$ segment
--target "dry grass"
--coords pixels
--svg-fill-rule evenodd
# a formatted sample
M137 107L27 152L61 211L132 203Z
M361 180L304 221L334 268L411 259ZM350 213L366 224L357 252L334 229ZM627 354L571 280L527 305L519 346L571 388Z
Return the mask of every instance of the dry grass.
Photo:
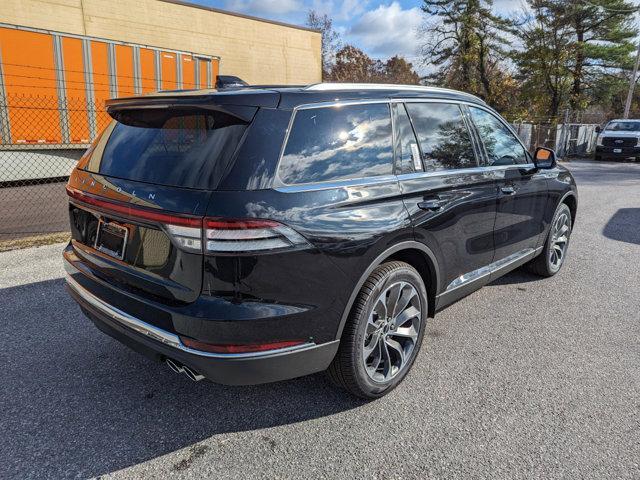
M18 249L22 249L31 247L47 245L65 242L70 239L70 232L55 232L57 233L52 233L9 240L0 240L0 252Z

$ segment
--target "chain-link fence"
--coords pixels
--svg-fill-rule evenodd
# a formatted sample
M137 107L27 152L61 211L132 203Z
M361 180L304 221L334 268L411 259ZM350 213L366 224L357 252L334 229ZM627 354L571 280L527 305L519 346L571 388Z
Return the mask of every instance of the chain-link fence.
M109 118L104 109L81 99L66 98L62 105L57 97L17 95L11 96L0 96L0 241L68 230L65 184L72 169L95 136L108 122Z
M583 157L592 155L595 149L595 144L597 136L596 127L607 122L607 116L602 112L573 112L567 109L562 115L553 117L545 117L529 116L525 119L511 121L512 125L525 145L533 152L537 147L542 146L554 149L560 158L577 157Z
M594 152L596 137L597 137L596 128L599 124L560 123L562 124L518 122L512 125L525 145L532 151L537 147L542 146L554 149L560 158L569 157L581 157L590 155Z

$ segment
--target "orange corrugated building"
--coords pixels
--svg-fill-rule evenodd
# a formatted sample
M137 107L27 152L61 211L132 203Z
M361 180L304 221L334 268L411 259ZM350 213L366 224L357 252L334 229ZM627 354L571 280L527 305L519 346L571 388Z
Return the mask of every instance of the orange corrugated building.
M215 85L220 58L191 52L179 51L85 36L0 24L0 143L4 145L35 144L53 145L88 144L110 119L104 113L104 101L111 97L143 94L158 90L209 88Z

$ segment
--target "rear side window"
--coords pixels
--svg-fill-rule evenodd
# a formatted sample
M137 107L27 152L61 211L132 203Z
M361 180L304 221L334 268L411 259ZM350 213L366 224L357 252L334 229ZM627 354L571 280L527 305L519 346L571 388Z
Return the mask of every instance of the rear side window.
M306 109L297 111L278 171L280 180L286 184L297 184L379 176L392 174L393 166L392 131L389 106L382 103Z
M163 185L206 189L215 187L226 169L247 127L247 123L233 116L221 112L209 111L205 112L164 110L160 111L138 112L129 116L120 116L122 122L114 122L99 159L92 158L88 165L88 169L104 175L132 180Z
M406 106L418 136L424 161L425 171L434 171L475 167L477 164L469 131L465 123L460 109L457 105L436 103L407 103Z

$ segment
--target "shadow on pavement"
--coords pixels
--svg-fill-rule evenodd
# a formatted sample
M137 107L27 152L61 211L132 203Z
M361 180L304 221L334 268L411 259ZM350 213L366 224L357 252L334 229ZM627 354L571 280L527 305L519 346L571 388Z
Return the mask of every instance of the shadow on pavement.
M576 160L564 164L571 172L574 176L578 185L578 191L581 185L591 185L634 184L640 180L640 164L636 163L628 163L601 161L597 162L588 160Z
M610 239L640 245L640 208L620 208L609 220L603 230L603 235Z
M493 281L488 285L511 285L520 284L539 281L544 280L544 278L534 274L528 272L521 267L520 267Z
M252 430L304 421L358 407L364 403L335 388L321 375L267 385L246 387L226 387L204 381L195 383L132 351L98 331L65 292L63 279L59 279L0 290L0 335L3 347L0 351L3 373L0 449L5 459L0 464L0 478L48 477L52 478L97 476L139 463L196 443L219 433Z

